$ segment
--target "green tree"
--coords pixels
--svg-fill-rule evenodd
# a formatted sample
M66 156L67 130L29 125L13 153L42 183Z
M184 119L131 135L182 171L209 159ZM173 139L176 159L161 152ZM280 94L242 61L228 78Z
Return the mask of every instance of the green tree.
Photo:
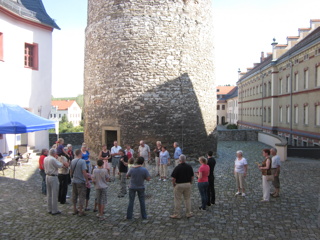
M67 115L63 115L60 121L60 123L67 123L68 121Z

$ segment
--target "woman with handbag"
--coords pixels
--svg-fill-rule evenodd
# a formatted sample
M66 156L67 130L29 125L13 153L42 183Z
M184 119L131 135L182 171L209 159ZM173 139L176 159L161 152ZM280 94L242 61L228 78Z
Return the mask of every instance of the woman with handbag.
M262 174L262 179L263 195L263 199L260 201L263 202L269 202L270 194L270 186L271 180L272 182L271 176L273 176L271 172L271 163L270 150L268 149L263 149L262 155L263 155L265 159L264 160L261 166L259 163L258 168L261 170Z

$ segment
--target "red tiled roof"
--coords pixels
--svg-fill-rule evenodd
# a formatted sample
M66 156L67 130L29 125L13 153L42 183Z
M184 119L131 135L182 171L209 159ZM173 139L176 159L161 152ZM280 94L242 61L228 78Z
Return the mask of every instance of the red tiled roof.
M236 88L236 86L217 86L217 91L218 89L220 90L216 92L218 93L217 94L221 95L221 94L223 95L228 94Z
M58 108L58 110L66 110L76 101L74 100L53 100L55 101L51 101L51 106L57 106Z
M278 44L274 47L287 47L289 45L285 44Z
M300 30L305 31L303 30L307 31L310 31L312 29L310 28L298 28L298 30Z

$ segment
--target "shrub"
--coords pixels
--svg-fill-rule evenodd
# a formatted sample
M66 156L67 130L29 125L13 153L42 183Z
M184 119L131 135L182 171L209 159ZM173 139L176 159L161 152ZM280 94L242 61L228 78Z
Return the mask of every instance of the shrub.
M238 129L237 125L235 124L229 124L229 126L228 124L226 128L229 129Z

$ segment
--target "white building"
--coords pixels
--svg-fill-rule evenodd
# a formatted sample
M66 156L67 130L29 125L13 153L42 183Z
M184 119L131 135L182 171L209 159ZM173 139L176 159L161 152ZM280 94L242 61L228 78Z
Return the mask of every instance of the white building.
M236 87L235 91L231 94L226 97L227 105L227 122L230 124L237 124L238 120L238 87Z
M51 101L51 107L50 120L57 121L61 121L62 117L66 116L68 122L72 122L73 126L79 126L82 116L82 111L80 107L75 100L56 100L55 101Z
M19 105L24 108L44 118L48 118L51 110L52 59L52 33L54 28L59 29L55 22L49 16L46 12L41 0L33 1L24 1L22 5L21 0L0 0L0 66L1 78L0 76L1 87L0 102ZM44 148L48 148L48 131L40 131L40 132L18 135L16 145L24 145L33 146L39 149ZM13 148L14 140L14 135L0 135L0 152L7 152Z

